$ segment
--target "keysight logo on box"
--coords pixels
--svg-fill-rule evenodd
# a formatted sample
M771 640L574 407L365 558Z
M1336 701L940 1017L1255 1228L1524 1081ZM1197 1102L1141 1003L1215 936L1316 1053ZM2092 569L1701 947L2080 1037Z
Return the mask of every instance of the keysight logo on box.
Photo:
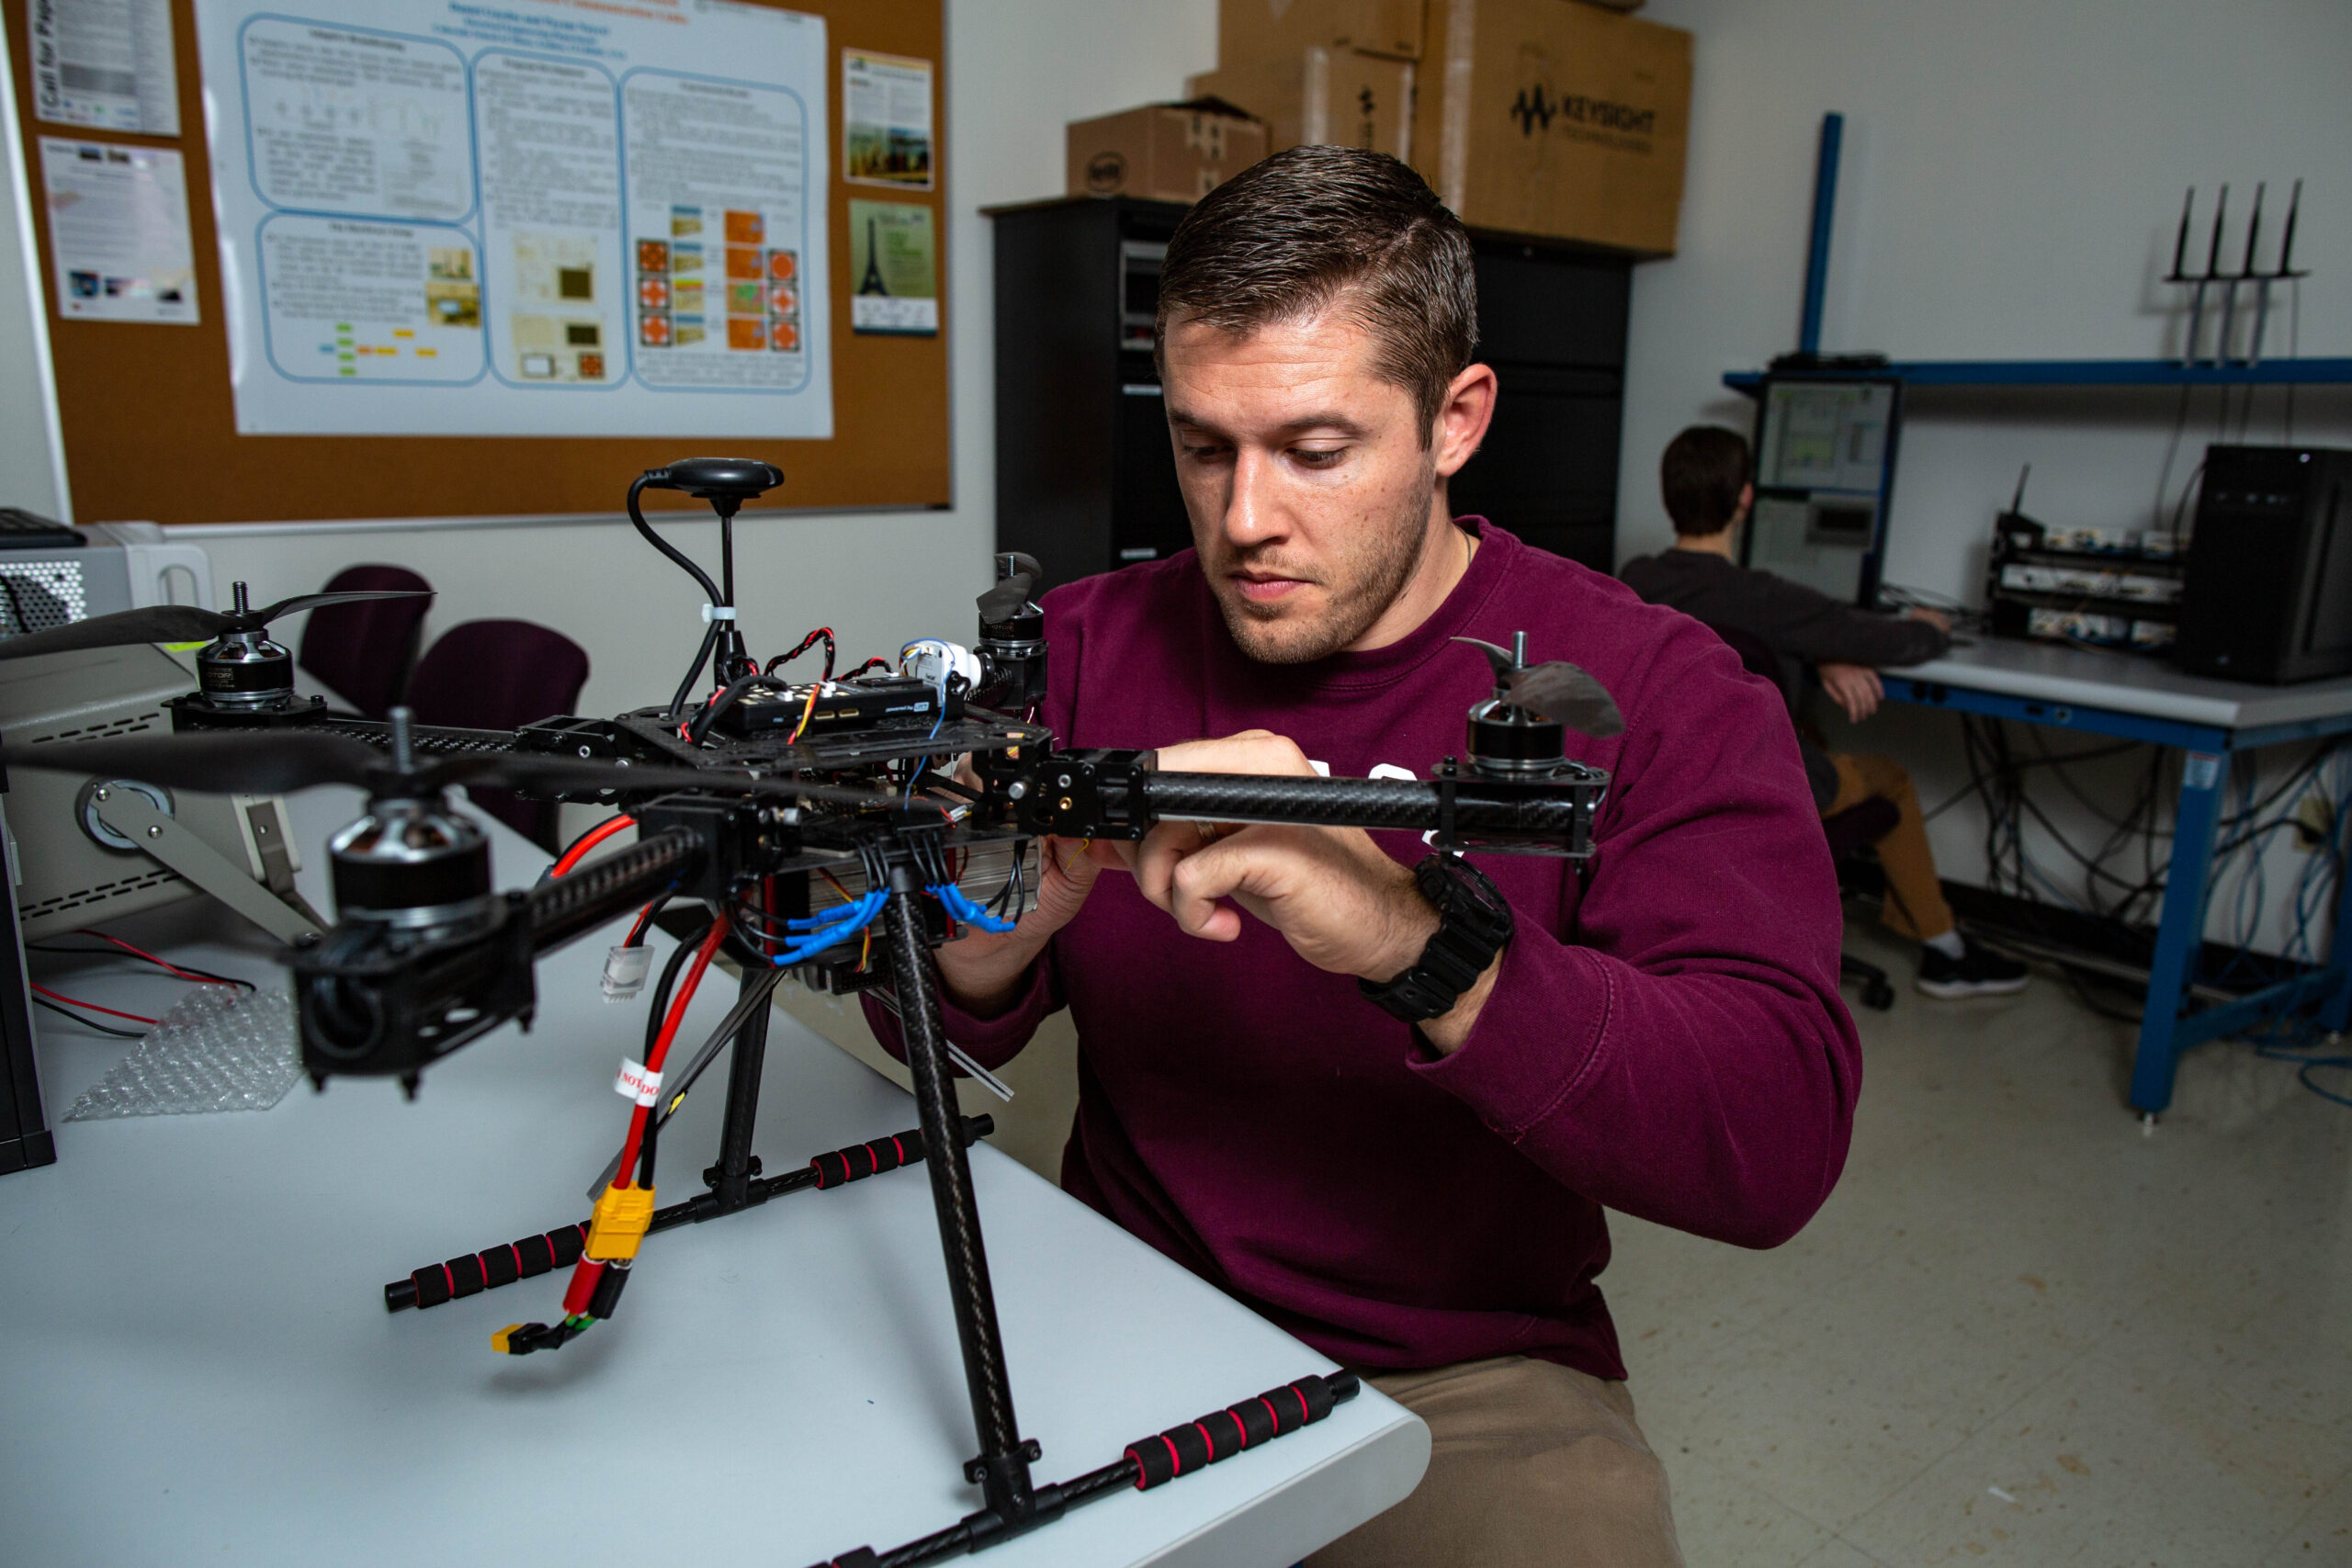
M1657 120L1657 110L1577 94L1553 95L1543 83L1521 88L1508 111L1527 138L1552 131L1556 119L1561 135L1635 152L1648 152Z

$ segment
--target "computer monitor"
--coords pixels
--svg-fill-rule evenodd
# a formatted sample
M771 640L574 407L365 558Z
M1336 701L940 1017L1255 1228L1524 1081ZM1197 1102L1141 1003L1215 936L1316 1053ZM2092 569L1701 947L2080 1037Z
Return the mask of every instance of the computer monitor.
M1871 604L1878 590L1899 422L1901 382L1889 378L1766 377L1759 388L1755 441L1756 502L1741 544L1743 561L1860 605Z

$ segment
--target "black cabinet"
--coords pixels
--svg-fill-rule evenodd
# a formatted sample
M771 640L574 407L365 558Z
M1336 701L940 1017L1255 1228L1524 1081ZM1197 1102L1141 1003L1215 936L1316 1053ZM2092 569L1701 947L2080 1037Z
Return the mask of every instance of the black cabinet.
M1497 370L1501 390L1487 442L1449 484L1449 499L1456 514L1484 514L1534 545L1605 571L1611 571L1631 272L1631 261L1481 237L1476 241L1481 357Z
M1077 197L994 210L998 547L1035 555L1054 583L1170 554L1191 544L1151 352L1159 260L1184 207L1147 201ZM1484 238L1477 241L1481 358L1496 367L1504 389L1487 444L1449 486L1454 511L1486 514L1533 544L1607 570L1611 564L1630 262L1591 254Z

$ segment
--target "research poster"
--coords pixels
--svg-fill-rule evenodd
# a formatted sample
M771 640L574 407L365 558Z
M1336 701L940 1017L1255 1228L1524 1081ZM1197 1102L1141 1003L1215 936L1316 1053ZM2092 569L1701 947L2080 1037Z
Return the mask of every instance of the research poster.
M197 0L239 431L246 434L755 436L824 439L832 434L826 268L826 40L823 18L728 0L536 0L526 7L445 0L297 0L282 12L232 0Z

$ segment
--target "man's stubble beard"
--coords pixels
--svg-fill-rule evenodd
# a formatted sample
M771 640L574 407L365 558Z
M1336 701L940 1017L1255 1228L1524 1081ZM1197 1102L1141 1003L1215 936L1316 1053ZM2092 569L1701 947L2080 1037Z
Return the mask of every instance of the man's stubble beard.
M1319 582L1329 597L1320 615L1302 620L1283 604L1260 608L1246 598L1227 573L1235 567L1250 564L1253 558L1227 547L1220 534L1198 553L1230 636L1248 658L1267 664L1303 664L1326 658L1357 641L1393 604L1411 580L1431 538L1429 525L1437 480L1433 460L1425 465L1419 485L1386 527L1370 526L1357 538L1356 547L1339 554L1325 566L1331 578ZM1268 563L1281 565L1279 556L1269 556Z

